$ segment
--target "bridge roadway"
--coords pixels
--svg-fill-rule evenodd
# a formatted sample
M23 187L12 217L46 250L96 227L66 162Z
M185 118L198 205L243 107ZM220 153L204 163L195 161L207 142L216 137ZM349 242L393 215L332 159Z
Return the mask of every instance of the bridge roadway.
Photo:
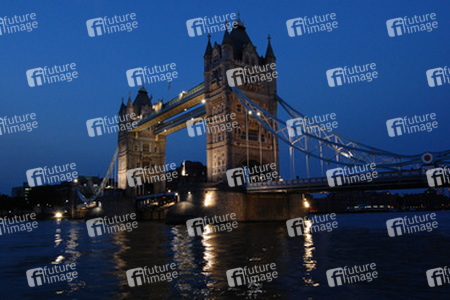
M183 94L174 98L168 102L164 104L162 109L159 113L155 112L151 114L144 119L140 121L132 131L137 132L144 130L150 127L155 126L156 133L166 135L186 127L186 121L191 118L202 117L206 114L202 101L205 97L204 92L204 84L203 82ZM184 114L188 110L198 106L200 107ZM175 118L171 120L174 116Z
M338 186L330 187L326 178L316 178L289 180L260 182L247 184L246 189L248 193L275 192L296 192L315 193L322 192L366 190L381 190L404 189L429 188L426 178L421 169L417 170L399 171L378 173L378 177L373 179L371 182L357 182L349 184L348 183Z

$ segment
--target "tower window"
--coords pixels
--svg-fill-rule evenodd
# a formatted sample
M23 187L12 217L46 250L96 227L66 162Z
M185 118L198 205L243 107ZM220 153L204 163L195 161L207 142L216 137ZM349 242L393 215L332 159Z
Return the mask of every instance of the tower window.
M246 140L246 132L242 132L241 137L240 135L240 139L245 140Z
M254 141L258 141L258 131L256 130L249 130L249 140Z

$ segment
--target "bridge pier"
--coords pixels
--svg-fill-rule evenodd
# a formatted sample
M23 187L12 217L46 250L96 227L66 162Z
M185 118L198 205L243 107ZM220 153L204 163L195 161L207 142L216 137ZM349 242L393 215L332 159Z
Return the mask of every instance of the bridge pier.
M247 193L242 190L224 190L217 187L206 187L193 191L180 193L180 202L168 213L167 221L170 223L184 223L188 218L210 216L218 216L235 213L237 221L285 221L292 218L305 217L309 211L303 206L303 194L299 193ZM187 212L175 207L179 205L183 205L189 208Z

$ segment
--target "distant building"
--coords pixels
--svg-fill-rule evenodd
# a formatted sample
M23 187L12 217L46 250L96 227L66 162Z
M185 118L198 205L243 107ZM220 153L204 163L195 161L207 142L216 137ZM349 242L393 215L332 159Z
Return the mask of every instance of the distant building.
M25 181L21 187L13 187L11 192L12 198L23 198L27 201L28 197L29 192L31 189L26 181Z
M397 210L443 210L450 209L450 199L445 195L437 193L436 189L429 189L422 193L398 195L400 194L393 194L388 191L380 192L368 192L358 191L352 192L330 193L324 198L316 198L311 201L311 211L315 213L342 213L346 212L348 208L365 206L374 208L387 207Z
M70 199L71 194L73 185L77 184L78 189L86 196L90 196L97 192L97 190L100 186L103 179L97 176L79 176L75 181L67 182L61 182L60 184L52 185L51 186L58 194L66 200ZM11 193L13 198L23 198L28 202L30 192L33 188L29 187L28 183L24 182L22 187L13 187ZM116 182L111 178L106 185L105 189L110 188L117 187Z
M170 182L167 182L167 189L173 191L177 191L183 186L190 186L201 183L206 182L207 178L207 167L200 162L185 161L176 169L178 176Z

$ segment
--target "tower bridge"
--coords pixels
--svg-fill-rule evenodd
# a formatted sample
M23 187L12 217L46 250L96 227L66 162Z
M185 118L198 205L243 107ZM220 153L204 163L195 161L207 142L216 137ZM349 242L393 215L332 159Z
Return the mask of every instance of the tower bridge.
M427 168L444 165L448 162L450 150L446 151L413 155L401 155L366 145L325 129L305 130L299 134L292 135L292 128L288 128L286 120L282 120L277 116L279 106L294 120L303 118L303 126L313 126L307 118L277 94L277 78L270 81L254 82L247 82L237 87L231 87L227 79L227 70L239 68L248 68L276 63L276 58L269 37L265 55L259 55L250 39L241 20L231 32L225 31L221 44L212 44L209 35L204 56L204 81L166 103L159 100L154 102L142 86L133 102L129 96L126 106L123 102L118 115L135 114L140 118L131 132L119 132L118 143L118 187L127 190L128 196L163 193L165 189L164 182L144 184L140 187L130 187L127 183L127 171L132 169L165 165L166 136L186 127L186 121L194 119L235 114L238 127L226 132L206 132L207 180L211 183L226 183L226 171L235 168L270 164L274 163L279 174L279 141L289 145L289 155L291 162L291 180L251 183L244 188L247 194L271 194L271 196L238 196L232 193L242 193L242 187L222 197L231 203L237 199L258 205L265 201L279 197L280 192L300 195L307 192L372 189L420 188L426 187L425 178L421 169L424 164ZM372 182L331 188L325 178L309 178L311 160L318 161L323 174L324 168L376 164L380 177ZM301 203L301 197L290 197L278 202L279 209L266 204L262 205L265 209L276 210L275 214L286 216L287 207ZM305 158L307 178L293 180L295 173L295 156L299 154ZM246 208L247 213L258 211L253 208ZM233 205L241 209L241 202ZM219 187L215 193L221 192ZM217 194L215 202L220 198Z

